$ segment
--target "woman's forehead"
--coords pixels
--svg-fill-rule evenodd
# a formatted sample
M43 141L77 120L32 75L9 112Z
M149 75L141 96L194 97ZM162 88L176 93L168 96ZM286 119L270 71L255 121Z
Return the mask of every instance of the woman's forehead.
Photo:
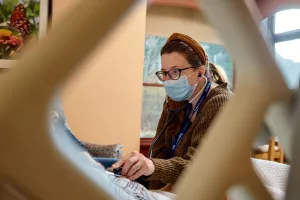
M162 68L164 70L168 70L175 67L178 68L185 68L189 66L189 64L185 57L181 54L176 52L172 52L174 53L164 54L161 56Z

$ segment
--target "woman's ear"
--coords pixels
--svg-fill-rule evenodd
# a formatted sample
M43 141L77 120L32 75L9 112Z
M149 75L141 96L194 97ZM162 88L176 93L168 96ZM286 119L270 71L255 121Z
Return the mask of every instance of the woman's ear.
M199 73L198 77L200 77L204 76L205 72L205 70L206 70L204 66L201 66L199 69Z

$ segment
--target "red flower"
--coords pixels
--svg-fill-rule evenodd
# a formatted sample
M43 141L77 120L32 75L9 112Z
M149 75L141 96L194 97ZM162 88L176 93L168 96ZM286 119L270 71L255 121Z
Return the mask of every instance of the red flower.
M0 43L9 45L14 46L21 46L23 42L22 38L17 36L11 36L8 38L4 38L0 39Z
M11 36L10 40L11 44L11 45L16 46L22 45L23 41L21 37L15 36Z

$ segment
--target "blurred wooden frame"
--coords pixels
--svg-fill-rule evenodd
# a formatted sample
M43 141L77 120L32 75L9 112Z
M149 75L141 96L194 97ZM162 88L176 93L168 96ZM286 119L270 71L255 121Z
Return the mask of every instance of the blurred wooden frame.
M272 198L254 171L249 156L253 142L264 118L267 111L272 104L290 99L291 95L291 91L289 90L268 46L262 35L258 24L259 20L257 8L248 1L197 0L198 4L211 24L219 31L232 56L236 66L236 81L235 96L233 96L214 121L210 129L205 142L198 148L199 152L194 160L181 178L175 190L178 199L200 200L214 200L221 199L224 195L226 191L235 185L242 185L247 188L254 199L258 199L271 200ZM286 138L283 132L278 137ZM252 6L249 10L249 5Z
M0 189L6 189L10 186L20 192L23 199L66 199L79 200L84 199L95 200L112 198L107 191L97 185L63 156L55 150L54 146L49 137L49 129L46 122L48 104L57 89L83 60L84 56L89 54L98 44L94 41L102 42L107 34L132 4L135 0L113 0L107 1L87 0L80 2L77 8L77 12L70 13L64 20L60 22L49 36L39 44L26 53L23 60L17 62L12 70L0 79L0 135L5 136L0 139L0 156L6 162L1 162L0 169L0 186L7 186ZM290 93L280 72L276 65L275 61L271 55L255 21L244 1L197 0L198 3L205 7L205 13L211 22L221 33L236 63L237 69L237 83L236 94L228 103L214 122L206 139L192 163L183 175L177 186L176 193L178 199L200 200L212 200L223 199L227 189L236 184L241 184L247 187L254 198L268 200L272 199L253 170L249 157L249 153L254 139L267 110L272 103L285 100L290 97ZM95 26L90 21L96 18L99 26ZM84 40L79 40L83 35L90 35ZM4 196L4 200L12 198ZM19 156L21 151L25 156ZM14 197L21 199L20 195Z
M84 174L82 170L58 151L50 137L48 121L48 111L51 99L69 76L97 46L103 42L109 33L136 3L146 8L146 2L131 0L113 0L107 1L88 0L82 1L73 9L77 11L67 13L64 19L60 21L44 39L27 50L21 60L13 63L14 66L0 77L0 133L1 137L0 144L0 157L3 161L0 165L0 182L1 200L16 199L39 199L48 200L57 199L88 200L112 199L113 193L102 188L91 177ZM90 22L97 18L97 26ZM82 35L90 36L82 40ZM25 156L19 156L21 151ZM79 154L77 158L80 161Z
M246 1L251 1L252 3L257 5L259 8L259 18L262 19L271 15L278 11L286 9L293 8L297 6L299 7L299 1L297 0L283 0L285 1L277 0L248 0ZM196 0L153 0L150 2L154 5L170 6L174 6L183 7L199 10L203 9L202 8L202 6L198 4Z

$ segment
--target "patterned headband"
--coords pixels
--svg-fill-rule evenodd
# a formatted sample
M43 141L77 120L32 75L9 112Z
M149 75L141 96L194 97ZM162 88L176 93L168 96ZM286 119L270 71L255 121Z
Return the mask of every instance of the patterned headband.
M201 60L204 65L207 65L208 63L208 58L203 48L199 43L189 36L184 34L178 33L173 33L168 39L166 43L168 43L175 40L179 40L185 43L189 46L197 53Z

